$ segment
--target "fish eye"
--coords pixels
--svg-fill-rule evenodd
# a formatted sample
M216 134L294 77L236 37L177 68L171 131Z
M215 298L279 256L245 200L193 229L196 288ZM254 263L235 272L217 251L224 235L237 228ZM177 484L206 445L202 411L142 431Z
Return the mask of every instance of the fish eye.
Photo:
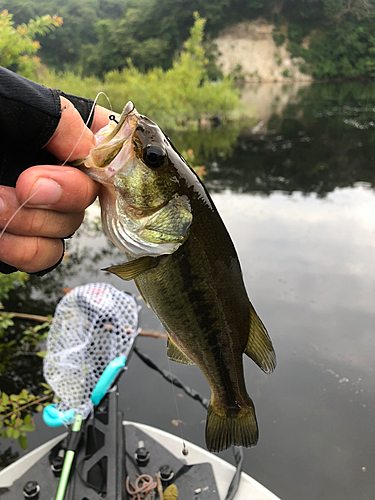
M164 165L166 157L166 153L164 149L159 146L155 145L147 145L143 152L143 159L147 166L151 168L156 169Z

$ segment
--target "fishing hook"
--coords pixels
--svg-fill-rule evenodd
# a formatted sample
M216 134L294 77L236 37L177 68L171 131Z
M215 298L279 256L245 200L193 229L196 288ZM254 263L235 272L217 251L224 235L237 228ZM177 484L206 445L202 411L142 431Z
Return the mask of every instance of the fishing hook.
M117 124L119 123L116 119L115 115L111 114L113 115L109 115L109 120L113 121Z

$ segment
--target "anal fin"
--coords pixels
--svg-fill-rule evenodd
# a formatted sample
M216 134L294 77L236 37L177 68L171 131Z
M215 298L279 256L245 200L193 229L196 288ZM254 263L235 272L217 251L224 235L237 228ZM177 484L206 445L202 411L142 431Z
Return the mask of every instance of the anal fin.
M276 357L271 340L265 326L250 303L250 330L247 344L244 352L248 356L266 373L270 373L276 368Z
M167 342L167 355L171 360L187 365L193 365L195 364L185 353L172 339L170 335L168 333Z

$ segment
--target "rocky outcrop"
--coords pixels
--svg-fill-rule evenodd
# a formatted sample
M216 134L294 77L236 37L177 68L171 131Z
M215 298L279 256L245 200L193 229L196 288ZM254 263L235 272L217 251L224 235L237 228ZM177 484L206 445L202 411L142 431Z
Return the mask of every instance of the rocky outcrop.
M313 81L312 77L299 71L299 67L303 61L299 58L291 58L290 52L286 50L287 41L277 48L273 36L274 25L259 19L255 21L243 22L224 30L215 41L218 49L218 64L224 74L235 73L240 73L246 82L280 82Z

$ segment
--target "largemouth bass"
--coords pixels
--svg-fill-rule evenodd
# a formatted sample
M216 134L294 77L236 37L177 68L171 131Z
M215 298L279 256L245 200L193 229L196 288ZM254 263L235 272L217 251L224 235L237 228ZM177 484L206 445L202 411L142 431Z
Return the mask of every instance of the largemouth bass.
M125 107L117 123L111 123L98 134L100 142L81 163L80 168L96 181L102 184L100 195L103 227L109 239L128 257L125 264L111 267L107 270L126 280L134 279L142 296L158 317L168 333L167 354L171 360L186 364L197 364L207 379L211 390L211 398L206 421L206 446L211 451L220 451L232 445L248 447L255 445L258 439L258 428L253 403L246 391L243 368L243 352L248 356L266 373L273 372L276 363L274 350L266 329L248 299L238 258L232 241L210 197L200 180L157 125L146 117L139 114L130 101Z

